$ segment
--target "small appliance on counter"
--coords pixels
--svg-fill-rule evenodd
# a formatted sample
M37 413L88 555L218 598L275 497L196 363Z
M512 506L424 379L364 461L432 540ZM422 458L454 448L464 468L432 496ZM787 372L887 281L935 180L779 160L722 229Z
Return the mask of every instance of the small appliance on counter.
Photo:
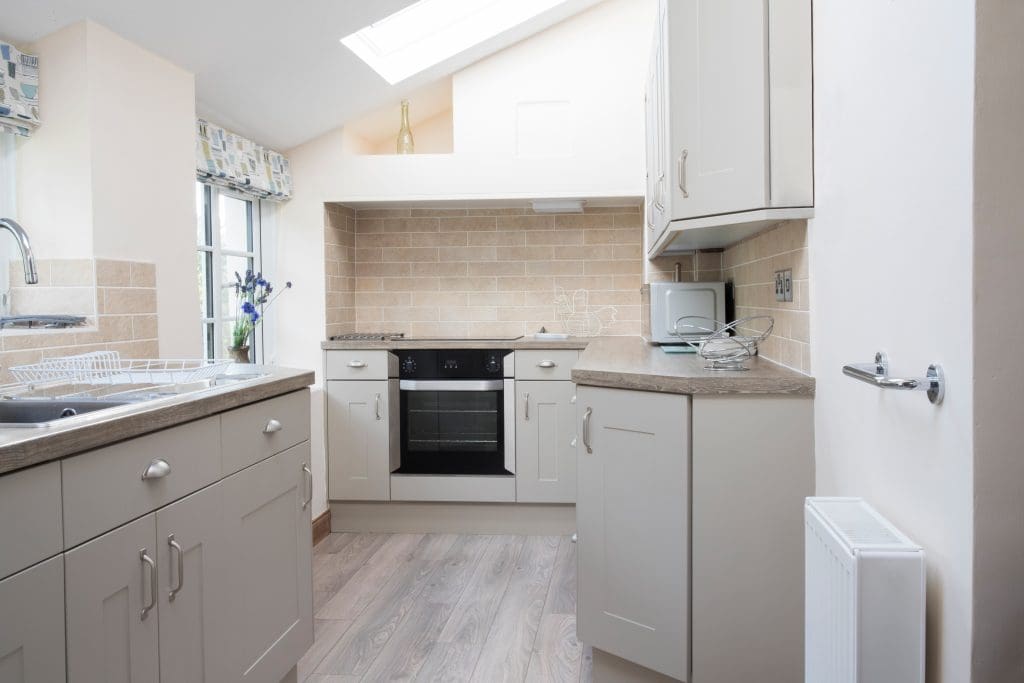
M644 325L643 336L653 344L681 344L707 336L708 332L676 330L676 322L682 317L698 317L716 321L728 321L726 282L656 282L650 284L647 294L650 300L645 302L645 308L649 306L649 316L644 316Z

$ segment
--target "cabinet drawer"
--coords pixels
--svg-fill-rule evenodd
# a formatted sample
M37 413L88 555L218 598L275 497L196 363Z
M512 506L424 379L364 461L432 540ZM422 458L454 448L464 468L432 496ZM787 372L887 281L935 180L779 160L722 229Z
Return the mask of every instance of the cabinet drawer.
M310 435L310 394L307 389L266 400L221 414L221 436L223 448L223 475L226 476L309 439Z
M186 495L219 479L221 471L220 442L220 417L214 416L65 459L61 464L63 494L64 546L69 548ZM149 471L150 477L142 478Z
M61 493L60 466L58 462L51 462L0 477L0 572L0 578L6 577L48 557L58 554L62 549Z
M325 375L327 380L368 380L387 379L398 375L397 357L386 350L355 350L335 351L326 351L325 366Z
M515 354L515 376L517 380L570 380L572 368L579 358L579 350L518 350Z

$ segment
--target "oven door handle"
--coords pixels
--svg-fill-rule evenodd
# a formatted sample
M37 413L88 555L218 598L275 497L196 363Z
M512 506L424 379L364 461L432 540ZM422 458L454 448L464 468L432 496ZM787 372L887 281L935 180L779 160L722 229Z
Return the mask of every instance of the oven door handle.
M504 380L400 380L399 387L401 391L455 391L464 392L497 391L504 390Z

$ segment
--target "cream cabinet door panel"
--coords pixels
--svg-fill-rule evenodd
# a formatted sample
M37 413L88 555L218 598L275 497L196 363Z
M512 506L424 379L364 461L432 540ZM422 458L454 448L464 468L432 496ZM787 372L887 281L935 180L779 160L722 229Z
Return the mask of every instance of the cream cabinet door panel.
M0 581L0 646L0 680L4 683L49 683L65 680L64 619L64 557L57 556Z
M226 551L229 672L226 680L276 683L284 677L313 642L311 544L311 513L309 506L312 490L309 472L310 446L305 442L229 477L222 482Z
M159 678L157 597L158 588L155 514L149 514L65 553L66 630L67 644L67 683L129 683L157 682Z
M327 422L329 498L333 500L386 500L390 498L391 449L397 448L397 437L392 444L391 432L397 431L397 405L391 410L389 392L398 400L397 380L379 380L375 381L327 381Z
M218 483L157 511L157 553L159 582L160 683L227 680L228 624L226 620L231 606L226 600L227 578L227 552L223 530L222 484Z
M577 516L578 538L578 636L582 642L683 681L688 675L688 502L689 400L686 396L579 386L577 404L582 423L578 467Z
M517 502L544 503L574 503L576 499L576 429L575 384L567 381L516 381L516 498Z

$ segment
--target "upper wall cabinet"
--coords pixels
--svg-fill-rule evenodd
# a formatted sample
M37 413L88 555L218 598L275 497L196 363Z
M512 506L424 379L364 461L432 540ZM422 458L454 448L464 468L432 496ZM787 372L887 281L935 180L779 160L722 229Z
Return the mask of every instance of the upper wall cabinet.
M779 221L813 216L811 0L661 0L647 87L647 240L648 254L726 246Z

